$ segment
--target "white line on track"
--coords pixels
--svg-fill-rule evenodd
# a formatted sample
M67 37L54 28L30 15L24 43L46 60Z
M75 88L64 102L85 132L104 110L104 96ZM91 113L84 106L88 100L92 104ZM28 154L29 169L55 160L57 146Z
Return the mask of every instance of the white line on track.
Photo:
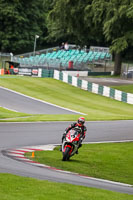
M88 178L92 180L96 180L101 182L110 183L117 185L126 186L128 187L132 187L132 185L118 182L106 180L105 179L101 179L90 177L85 176L83 177ZM82 175L81 174L81 176L82 176Z
M31 99L34 100L44 103L49 105L54 106L58 108L59 108L69 111L77 113L78 114L85 115L87 114L83 113L73 110L63 107L50 103L39 99L33 98L35 97L31 97L27 95L25 95L23 94L10 89L2 87L1 85L0 88L4 89L13 93L26 97Z

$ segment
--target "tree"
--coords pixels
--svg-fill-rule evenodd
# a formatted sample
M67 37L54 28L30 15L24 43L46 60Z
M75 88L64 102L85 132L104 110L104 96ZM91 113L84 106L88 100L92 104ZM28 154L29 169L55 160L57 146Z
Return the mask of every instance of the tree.
M132 27L133 21L133 5L130 0L100 0L102 1L97 0L93 0L92 4L90 8L93 13L93 20L95 24L97 24L101 23L103 28L103 32L106 40L111 42L110 49L111 52L115 54L115 62L114 69L115 75L120 75L121 71L122 58L121 57L122 52L130 45L133 45L133 25Z
M90 45L92 41L96 43L103 41L103 35L101 26L95 27L93 22L92 21L92 15L89 15L90 19L87 21L86 17L85 19L86 13L86 9L87 5L91 5L92 0L83 0L85 1L79 0L72 0L74 1L68 0L55 0L54 3L53 9L49 12L48 19L48 21L49 39L53 40L54 39L55 41L62 38L73 42L78 44L82 46L86 45ZM98 29L98 33L97 35L97 31Z
M41 25L43 21L44 16L43 13L42 4L42 0L37 0L39 1L33 0L28 1L24 0L1 0L0 3L0 23L1 21L0 30L0 39L1 37L0 44L0 51L13 52L13 53L17 52L25 52L23 51L33 48L35 34L40 35L42 34Z

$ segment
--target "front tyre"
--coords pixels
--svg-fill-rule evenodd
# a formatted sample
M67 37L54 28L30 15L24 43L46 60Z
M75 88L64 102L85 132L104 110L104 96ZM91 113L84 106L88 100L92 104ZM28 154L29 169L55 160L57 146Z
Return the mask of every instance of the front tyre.
M70 147L66 147L65 153L64 151L63 154L63 159L61 160L65 161L69 160L71 148Z

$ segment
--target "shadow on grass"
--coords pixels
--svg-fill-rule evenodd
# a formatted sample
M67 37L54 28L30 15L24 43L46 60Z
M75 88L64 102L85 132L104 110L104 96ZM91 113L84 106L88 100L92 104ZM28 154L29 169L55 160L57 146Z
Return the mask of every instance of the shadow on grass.
M73 158L69 158L71 159L68 161L64 161L66 162L70 162L76 164L84 164L88 165L89 163L86 161L80 160L80 157L78 160Z

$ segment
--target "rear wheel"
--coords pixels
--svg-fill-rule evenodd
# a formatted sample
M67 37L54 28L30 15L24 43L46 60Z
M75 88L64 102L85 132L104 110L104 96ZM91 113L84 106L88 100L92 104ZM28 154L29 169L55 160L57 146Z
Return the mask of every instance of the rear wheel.
M69 160L70 154L69 155L71 148L70 147L66 147L65 153L64 151L63 154L63 159L61 160L65 161Z

